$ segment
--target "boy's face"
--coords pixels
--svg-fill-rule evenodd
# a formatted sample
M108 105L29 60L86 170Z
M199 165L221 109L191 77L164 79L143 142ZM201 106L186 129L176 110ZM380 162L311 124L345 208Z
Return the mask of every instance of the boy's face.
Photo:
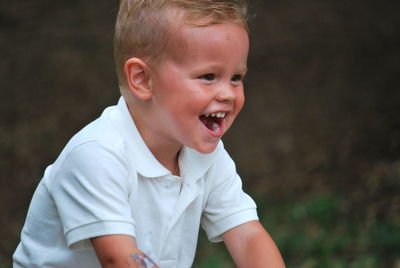
M243 80L247 70L247 58L249 47L248 35L243 26L231 23L223 23L204 27L183 27L173 49L177 55L171 56L167 55L151 74L151 85L153 92L151 103L152 107L146 120L153 133L151 142L159 142L180 146L184 145L203 153L209 153L214 150L223 134L227 131L242 108L244 103Z

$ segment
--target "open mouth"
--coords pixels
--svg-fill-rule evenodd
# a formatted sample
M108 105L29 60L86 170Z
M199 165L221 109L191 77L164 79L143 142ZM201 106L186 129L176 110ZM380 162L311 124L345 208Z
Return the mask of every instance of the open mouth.
M200 120L210 131L215 132L219 132L221 127L222 121L225 118L226 114L225 112L220 112L216 113L206 114L199 116Z

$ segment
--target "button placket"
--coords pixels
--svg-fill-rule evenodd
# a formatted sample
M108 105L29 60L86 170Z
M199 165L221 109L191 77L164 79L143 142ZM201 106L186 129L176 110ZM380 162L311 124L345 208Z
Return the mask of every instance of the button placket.
M167 239L171 233L171 232L181 216L183 215L187 207L196 199L199 194L198 188L195 182L188 182L183 178L183 182L182 188L172 215L171 219L168 223L162 235L162 241L165 243L159 248L160 250L159 254L163 254L168 246L169 248L170 244L167 241Z

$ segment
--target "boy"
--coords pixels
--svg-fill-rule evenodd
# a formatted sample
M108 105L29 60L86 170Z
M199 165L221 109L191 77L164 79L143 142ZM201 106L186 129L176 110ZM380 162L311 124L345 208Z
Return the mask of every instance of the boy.
M240 177L236 174L235 165L224 149L220 138L232 124L244 104L243 81L247 69L248 39L245 2L239 0L122 0L117 20L114 44L117 70L122 95L117 106L107 108L100 117L74 136L54 163L48 167L33 197L19 245L14 255L14 267L190 267L193 262L200 223L211 242L224 241L235 263L240 267L284 267L283 261L273 241L258 221L255 205L252 199L242 191Z

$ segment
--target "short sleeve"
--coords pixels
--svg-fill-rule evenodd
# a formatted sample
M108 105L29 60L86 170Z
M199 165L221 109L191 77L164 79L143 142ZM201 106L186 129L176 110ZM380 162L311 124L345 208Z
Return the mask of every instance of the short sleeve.
M125 234L135 236L135 224L129 202L130 189L129 176L123 157L118 153L118 148L108 148L104 146L99 142L88 142L77 147L70 152L60 167L49 189L57 208L63 227L65 237L68 247L76 243L93 237L112 234Z
M223 150L222 155L214 166L212 174L212 185L208 186L210 187L205 207L203 212L201 224L211 242L217 242L222 241L221 235L230 229L246 222L258 219L255 203L251 197L243 191L241 178L237 175L235 164L224 149Z

